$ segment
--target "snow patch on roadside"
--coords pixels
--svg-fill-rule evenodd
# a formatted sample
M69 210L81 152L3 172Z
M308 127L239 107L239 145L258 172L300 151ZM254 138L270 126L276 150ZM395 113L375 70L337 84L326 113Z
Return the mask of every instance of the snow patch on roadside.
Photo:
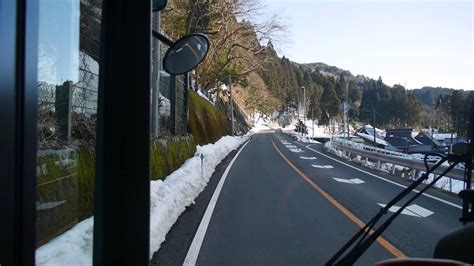
M307 136L306 134L302 136L299 134L295 134L295 136L299 142L300 141L306 143L322 144L321 143L321 142L314 140Z
M165 241L166 235L186 207L194 204L194 200L205 188L217 165L233 150L237 148L246 141L248 137L233 137L227 136L222 138L214 144L210 144L203 146L198 146L194 157L187 160L183 165L164 180L151 181L151 209L150 232L150 258L160 247L161 243ZM202 153L204 156L202 170L200 156Z
M92 265L92 254L93 232L93 217L91 217L79 223L63 234L43 245L36 250L36 265L60 266L65 265Z

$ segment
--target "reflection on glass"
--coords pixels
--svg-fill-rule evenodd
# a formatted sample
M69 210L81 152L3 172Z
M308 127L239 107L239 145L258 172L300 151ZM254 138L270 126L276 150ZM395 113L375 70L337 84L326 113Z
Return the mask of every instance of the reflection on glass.
M36 236L37 241L36 264L72 265L92 265L92 239L93 225L91 217L93 213L93 198L95 171L95 137L99 67L100 0L46 0L39 3L38 113L37 130L38 140L37 165L37 194L36 205L37 213Z

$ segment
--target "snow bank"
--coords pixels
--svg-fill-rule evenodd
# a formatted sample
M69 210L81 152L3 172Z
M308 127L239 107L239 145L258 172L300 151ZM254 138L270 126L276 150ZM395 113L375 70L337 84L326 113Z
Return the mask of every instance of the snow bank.
M150 237L150 257L158 250L166 235L186 207L194 203L194 199L203 191L216 167L230 152L238 147L247 140L248 136L236 137L227 136L222 138L214 144L210 144L203 146L198 146L194 157L187 160L179 169L174 172L163 181L159 180L151 182L151 204ZM202 153L204 156L202 170L200 156Z
M307 135L311 137L327 138L331 137L329 136L331 135L326 133L330 131L329 130L328 127L324 126L319 126L316 120L314 124L313 125L313 121L309 119L307 120L306 120L305 124L308 130L308 134Z
M60 266L65 265L92 265L92 254L93 232L93 217L91 217L79 223L63 234L48 242L47 244L43 245L36 250L36 265Z
M197 146L197 150L194 156L186 161L181 167L163 180L151 181L150 190L150 202L151 206L150 211L150 257L158 250L166 235L186 207L194 203L194 199L203 191L216 167L231 151L237 148L248 139L250 135L261 130L261 128L255 128L245 136L234 137L228 136L222 138L214 144L210 144L203 146ZM92 265L93 221L93 216L81 222L60 236L40 247L36 251L36 261L37 265ZM200 155L204 154L203 165L202 169Z
M297 139L297 140L303 142L308 143L312 143L321 144L321 143L312 139L305 134L306 135L300 136L302 135L295 132L294 132L290 134L294 135Z

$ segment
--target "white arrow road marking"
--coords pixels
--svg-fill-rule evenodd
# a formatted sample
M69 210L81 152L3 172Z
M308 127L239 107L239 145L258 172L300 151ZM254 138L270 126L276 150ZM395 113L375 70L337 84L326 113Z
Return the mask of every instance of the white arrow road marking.
M351 182L355 184L362 184L366 182L362 180L357 178L353 178L355 179L350 179Z
M314 160L318 158L314 157L308 157L300 156L301 159L308 160Z
M425 218L435 213L418 205L414 204L411 205L406 207L402 212L402 214L408 215L410 216L421 217ZM401 208L398 206L393 206L389 208L390 213L391 212L396 212ZM377 204L385 208L386 204L377 203Z
M418 205L414 204L409 206L406 208L424 218L429 216L435 213L431 211Z
M293 148L293 149L298 147L294 145L284 145L288 148Z
M338 182L352 184L362 184L366 182L362 180L357 178L353 179L349 179L337 178L333 177L334 180Z
M329 165L316 165L312 164L312 167L317 168L326 169L330 169L334 168L333 166Z
M295 153L299 153L303 152L303 150L298 148L292 148L289 150Z
M421 216L419 216L415 213L412 212L407 209L408 207L407 208L403 210L401 214L403 214L411 216L419 217ZM389 208L389 211L394 213L398 211L401 208L397 206L393 206ZM378 203L378 205L379 205L383 207L384 207L387 205Z
M351 181L347 179L337 178L333 178L335 181L343 183L347 183L352 184L352 182Z

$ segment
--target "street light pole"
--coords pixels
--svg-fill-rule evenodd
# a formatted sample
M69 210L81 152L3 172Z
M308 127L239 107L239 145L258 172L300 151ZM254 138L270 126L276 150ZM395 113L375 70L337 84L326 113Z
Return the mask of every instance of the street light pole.
M230 75L229 77L229 88L230 96L231 112L231 124L232 136L234 136L234 114L233 101L232 84L232 80Z
M344 111L343 109L345 120L345 125L347 132L347 138L349 141L350 137L349 131L348 112L349 111L348 108L349 103L348 100L348 83L345 84L346 92L345 99L345 103L343 107ZM347 106L347 111L346 108L346 104Z
M373 129L374 133L373 131L374 137L374 147L377 147L376 142L376 135L375 120L375 109L373 109Z
M408 138L406 137L402 137L405 141L405 153L408 154Z
M303 121L302 136L304 132L304 128L306 124L305 125L306 113L306 107L305 92L305 86L300 87L302 88L304 93L303 97L304 95L303 100L303 105L304 109L303 107L304 112L303 117Z

